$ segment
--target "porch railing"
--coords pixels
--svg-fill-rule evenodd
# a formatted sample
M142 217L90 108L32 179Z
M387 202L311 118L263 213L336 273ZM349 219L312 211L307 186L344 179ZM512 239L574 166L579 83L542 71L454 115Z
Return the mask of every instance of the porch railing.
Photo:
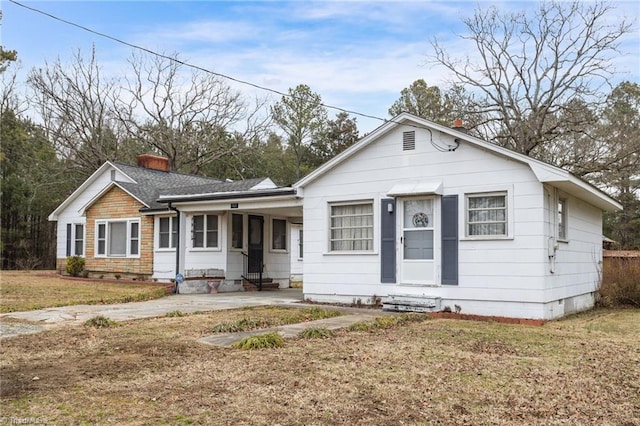
M250 263L248 254L242 251L243 261L243 269L242 278L257 287L259 291L262 291L263 283L263 264L262 260L253 259L253 262ZM257 271L258 272L249 272L252 271Z

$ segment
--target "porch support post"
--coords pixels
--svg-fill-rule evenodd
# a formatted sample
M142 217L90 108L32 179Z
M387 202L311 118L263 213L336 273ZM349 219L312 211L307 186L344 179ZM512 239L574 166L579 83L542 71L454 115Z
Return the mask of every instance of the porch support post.
M174 283L175 284L173 292L178 294L178 281L177 277L180 271L180 224L181 218L180 211L176 208L169 202L168 208L176 213L176 244L175 248L176 252Z

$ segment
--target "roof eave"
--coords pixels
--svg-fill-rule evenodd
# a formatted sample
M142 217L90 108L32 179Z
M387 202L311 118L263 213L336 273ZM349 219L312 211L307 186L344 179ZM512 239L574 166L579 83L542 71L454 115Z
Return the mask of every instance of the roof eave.
M137 197L126 189L116 181L111 181L100 191L85 204L79 211L79 215L84 215L87 209L103 196L111 189L115 186L122 190L128 195L143 205L143 207L149 207L149 205L139 198Z
M200 194L195 194L183 196L161 196L157 201L161 203L188 202L225 200L249 198L284 196L296 195L296 188L287 188L285 189L277 189L262 191L258 191L254 190L250 191L239 191L218 193Z
M114 164L109 161L106 161L77 188L48 216L48 221L57 221L59 214L89 186L95 181L97 177L103 173L106 169L110 167L117 168Z

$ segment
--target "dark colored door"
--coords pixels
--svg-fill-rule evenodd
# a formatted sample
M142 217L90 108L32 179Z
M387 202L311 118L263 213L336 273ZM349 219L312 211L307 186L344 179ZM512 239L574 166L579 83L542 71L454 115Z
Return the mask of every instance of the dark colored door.
M257 216L249 215L248 220L248 273L258 273L262 270L264 247L264 218L261 216Z

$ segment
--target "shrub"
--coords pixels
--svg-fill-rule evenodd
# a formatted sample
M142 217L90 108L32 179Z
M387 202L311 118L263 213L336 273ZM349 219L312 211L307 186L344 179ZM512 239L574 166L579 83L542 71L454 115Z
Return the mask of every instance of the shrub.
M249 336L234 344L233 346L238 349L249 350L256 349L275 348L280 347L284 345L284 340L279 334L275 332L268 333L259 335Z
M640 307L640 259L636 258L606 258L603 264L603 277L601 285L598 291L598 304L604 306L631 306Z
M81 257L76 255L77 256L68 256L66 262L66 272L72 276L77 278L81 274L84 269L85 265L85 259Z
M98 315L88 320L83 324L88 327L101 328L108 328L113 326L116 325L116 322L112 320L107 317L100 315Z
M169 318L176 317L183 317L187 315L187 314L179 310L175 310L168 312L164 315Z
M322 338L327 338L333 336L333 332L325 327L310 327L300 332L299 335L300 337L309 339Z

